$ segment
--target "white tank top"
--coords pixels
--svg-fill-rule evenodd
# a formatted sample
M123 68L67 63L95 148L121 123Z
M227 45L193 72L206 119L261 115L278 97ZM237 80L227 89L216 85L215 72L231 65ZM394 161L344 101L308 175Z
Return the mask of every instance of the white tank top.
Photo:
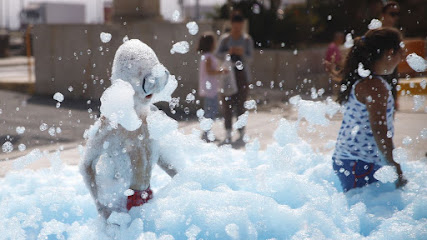
M355 86L362 80L358 80L352 87L348 100L344 105L345 109L343 120L339 132L335 149L333 156L334 159L343 161L348 160L360 160L381 165L386 165L387 163L385 158L379 149L373 135L366 105L358 101L355 94ZM380 76L375 76L382 81L390 93L387 100L387 106L386 119L388 132L387 137L394 137L393 115L394 111L394 101L391 90L391 86Z

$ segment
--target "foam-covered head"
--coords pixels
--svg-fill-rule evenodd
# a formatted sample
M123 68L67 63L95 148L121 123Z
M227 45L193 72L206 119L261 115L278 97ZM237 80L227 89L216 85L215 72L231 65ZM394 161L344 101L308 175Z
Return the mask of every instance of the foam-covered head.
M118 49L115 55L112 70L112 77L111 79L112 83L119 79L130 83L135 90L135 94L141 97L151 96L153 94L160 92L165 86L169 77L169 73L165 67L160 63L154 51L149 46L137 39L132 39L122 44Z

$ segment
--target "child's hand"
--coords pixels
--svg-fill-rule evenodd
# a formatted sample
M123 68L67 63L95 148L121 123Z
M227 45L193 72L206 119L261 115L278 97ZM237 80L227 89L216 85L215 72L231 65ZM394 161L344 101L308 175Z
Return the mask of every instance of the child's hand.
M399 175L398 179L395 185L396 185L396 188L400 188L405 186L406 185L408 181L407 180L403 175Z
M227 74L231 71L227 69L223 69L219 71L222 73L220 74Z
M241 47L231 47L229 51L230 56L231 55L235 55L242 56L244 53L244 49Z
M234 54L240 56L242 56L244 53L244 49L241 47L235 47L234 50Z

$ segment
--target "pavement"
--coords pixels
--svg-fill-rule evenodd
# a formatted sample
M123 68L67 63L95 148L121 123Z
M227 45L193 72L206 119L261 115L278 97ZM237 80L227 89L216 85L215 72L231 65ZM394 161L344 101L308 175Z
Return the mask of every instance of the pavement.
M26 155L36 148L46 152L60 151L62 161L71 165L78 164L80 157L78 146L84 144L83 133L94 121L94 115L99 115L99 102L65 100L58 109L57 102L50 96L36 96L24 91L20 92L8 90L0 85L0 145L7 141L12 142L14 149L11 153L0 152L0 178L12 170L17 170L13 165L16 159ZM396 147L403 147L408 150L410 160L415 161L422 159L427 162L427 139L420 136L423 129L427 130L427 95L422 95L415 97L406 95L399 97L400 108L395 117L395 133L394 142ZM297 121L298 115L297 110L279 97L284 94L279 92L261 88L251 92L251 97L259 101L256 111L251 111L247 123L246 132L251 142L257 137L263 150L274 141L273 134L281 118L285 118L291 121ZM298 132L301 137L312 145L318 152L327 153L332 149L326 143L335 141L343 117L339 113L331 118L328 126L311 126L304 120L300 121ZM168 114L178 121L180 130L186 134L195 134L200 135L200 126L194 111L188 115L182 111L177 111L176 115ZM13 64L8 64L0 59L0 81L7 74L2 70L7 69L20 75L24 71L19 66L27 67L23 57L12 60ZM216 145L225 138L225 132L223 128L223 122L220 118L214 124L212 129L219 141L211 143ZM45 157L31 164L26 168L38 169L50 166L49 159ZM232 147L244 150L244 144L232 143ZM408 82L408 87L412 90L421 84L413 85ZM18 82L10 78L6 82L13 84ZM233 136L233 142L239 137L237 132ZM26 127L24 133L18 134L23 131L22 127ZM16 127L21 127L19 132ZM422 82L423 79L417 81Z

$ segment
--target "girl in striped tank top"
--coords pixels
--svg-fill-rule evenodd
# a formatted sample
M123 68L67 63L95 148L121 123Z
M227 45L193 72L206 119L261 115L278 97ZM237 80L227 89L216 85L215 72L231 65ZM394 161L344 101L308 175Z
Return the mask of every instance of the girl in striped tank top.
M332 158L334 170L338 176L345 192L353 188L361 187L379 181L372 176L380 168L385 165L395 166L398 178L395 184L398 188L404 186L406 182L399 163L395 162L392 155L393 145L392 139L394 132L393 122L394 104L392 93L392 86L384 80L383 76L392 74L401 60L403 51L400 46L401 36L397 30L390 28L379 28L367 32L363 37L355 39L355 43L347 57L342 74L341 89L338 101L345 109L342 125L339 132L335 150Z

